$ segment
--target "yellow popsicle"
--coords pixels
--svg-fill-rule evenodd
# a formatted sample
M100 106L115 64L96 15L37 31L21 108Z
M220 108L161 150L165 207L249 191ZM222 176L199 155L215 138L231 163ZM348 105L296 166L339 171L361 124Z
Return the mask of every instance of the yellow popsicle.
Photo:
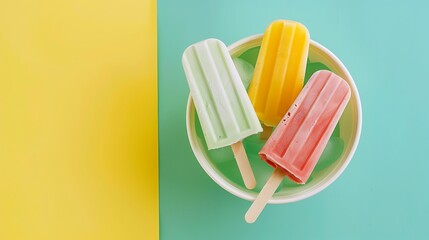
M264 34L262 43L250 87L248 93L260 121L267 126L277 126L280 121L303 87L309 46L310 36L308 31L305 26L297 22L286 20L277 20L269 25Z

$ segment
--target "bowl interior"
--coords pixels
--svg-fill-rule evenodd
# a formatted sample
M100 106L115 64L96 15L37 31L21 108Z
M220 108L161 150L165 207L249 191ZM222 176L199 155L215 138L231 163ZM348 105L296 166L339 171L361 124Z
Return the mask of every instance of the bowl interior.
M311 176L305 185L299 185L285 177L269 203L282 203L296 201L315 194L331 183L344 169L348 163L353 153L360 129L359 124L359 99L356 92L352 92L352 96L324 151ZM261 140L257 134L243 140L246 151L257 181L257 186L251 190L245 188L230 147L208 150L205 142L200 124L191 97L188 108L188 133L195 154L205 171L220 185L228 191L244 199L251 200L255 198L273 172L273 168L260 159L258 153L266 141ZM305 84L314 72L324 69L331 70L342 77L354 86L353 81L347 71L331 53L313 41L310 48L305 80ZM229 50L233 58L241 58L254 66L260 49L261 37L255 37L232 45Z

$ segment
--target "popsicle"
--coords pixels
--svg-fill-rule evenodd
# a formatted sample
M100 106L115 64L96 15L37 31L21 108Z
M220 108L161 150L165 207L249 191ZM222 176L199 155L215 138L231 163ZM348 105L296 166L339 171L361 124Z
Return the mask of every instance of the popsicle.
M313 74L309 81L306 85L259 153L260 158L275 168L274 172L244 217L249 224L255 221L285 175L298 184L303 184L307 181L322 153L336 125L350 98L351 91L349 86L345 80L330 71L322 70Z
M208 149L214 149L227 146L231 146L241 174L246 187L250 189L254 188L256 184L255 178L242 143L242 139L262 131L262 128L245 89L236 68L225 44L219 40L215 39L208 39L190 46L184 51L182 60L184 69L190 89L191 93L201 125Z
M260 120L265 126L274 127L278 124L297 96L302 89L305 75L310 39L309 33L305 26L297 22L286 20L277 20L269 25L264 34L253 76L248 92L251 101Z

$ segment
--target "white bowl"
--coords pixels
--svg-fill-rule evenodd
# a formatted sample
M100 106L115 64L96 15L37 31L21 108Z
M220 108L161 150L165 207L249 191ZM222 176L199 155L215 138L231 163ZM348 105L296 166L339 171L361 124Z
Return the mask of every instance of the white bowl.
M352 78L346 67L334 54L317 42L310 40L309 59L312 62L321 62L334 72L346 80L350 86L352 91L351 98L339 122L340 130L340 137L344 142L344 147L342 152L338 159L328 167L322 171L312 174L312 180L305 184L298 187L283 190L274 194L268 203L287 203L301 200L310 197L323 190L338 178L345 169L352 158L358 144L361 132L362 118L361 104L358 91ZM198 161L207 174L219 185L227 191L234 195L243 199L251 201L256 198L258 192L246 189L244 185L237 184L223 174L210 159L207 150L198 138L195 126L195 108L191 96L189 96L186 115L186 124L189 141L193 151ZM246 51L252 48L260 46L263 34L259 34L245 38L236 42L228 47L231 56L235 57L239 56Z

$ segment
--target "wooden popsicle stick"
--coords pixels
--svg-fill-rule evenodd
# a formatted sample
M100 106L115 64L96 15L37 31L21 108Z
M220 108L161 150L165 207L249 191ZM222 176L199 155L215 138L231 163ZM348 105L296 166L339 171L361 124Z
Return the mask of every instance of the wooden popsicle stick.
M249 189L253 189L256 185L256 181L250 164L246 153L243 145L241 141L238 142L233 144L232 143L231 147L235 157L238 167L243 179L245 186Z
M254 223L266 205L268 201L274 193L283 179L284 178L284 174L282 170L281 169L277 167L259 194L245 215L245 219L247 223Z
M263 124L261 124L263 129L263 131L259 136L260 139L263 140L267 140L271 135L273 131L273 127L267 126Z

